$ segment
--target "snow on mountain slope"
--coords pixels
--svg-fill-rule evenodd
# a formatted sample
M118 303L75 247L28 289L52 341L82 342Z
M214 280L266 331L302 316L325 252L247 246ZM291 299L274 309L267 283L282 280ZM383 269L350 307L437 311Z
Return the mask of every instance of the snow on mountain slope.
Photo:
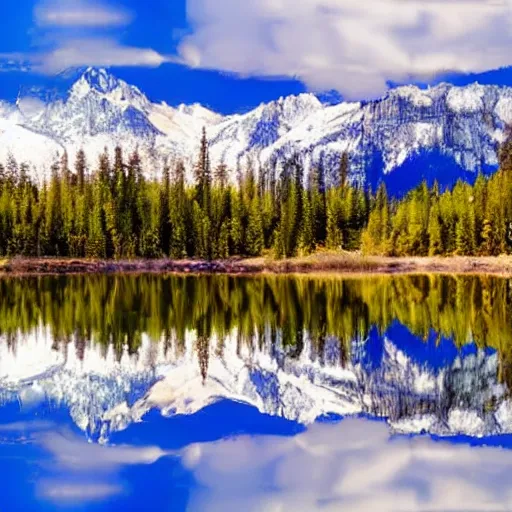
M245 114L222 116L199 105L172 107L166 104L153 104L139 89L116 78L104 69L88 68L72 85L67 95L49 95L40 90L21 94L16 105L0 104L0 118L2 150L0 158L10 152L19 160L27 160L41 173L50 166L47 162L66 149L72 158L79 148L85 148L92 166L100 152L121 143L128 153L138 147L154 169L161 169L164 163L182 159L189 165L195 158L202 128L207 129L213 165L224 162L231 168L233 179L236 170L250 159L256 166L280 167L287 158L297 153L307 167L322 163L330 180L334 180L341 152L349 151L353 179L373 182L402 168L419 156L436 154L451 162L455 170L474 172L496 167L498 143L503 140L506 125L512 122L512 88L473 84L458 88L445 83L423 91L411 85L392 89L381 99L369 102L324 105L313 94L286 97L260 106ZM420 168L412 170L421 178L423 172Z
M255 162L268 160L269 153L260 160L259 153L272 146L295 127L323 108L321 102L312 94L302 94L281 99L267 104L263 104L247 114L231 116L215 127L209 132L212 160L225 162L232 169L237 167L238 163L244 164L247 157L253 157Z
M113 150L116 145L121 145L128 154L137 148L153 167L161 168L165 160L181 158L188 160L195 152L202 128L218 122L222 117L198 105L173 108L165 104L152 104L138 88L131 86L102 69L89 68L72 86L66 96L45 104L40 108L25 108L40 102L41 91L37 91L37 97L24 96L19 98L16 106L6 106L0 110L0 122L8 123L17 139L6 147L5 151L12 154L20 161L26 161L27 147L46 145L48 150L33 152L29 162L43 173L48 170L53 160L66 149L72 159L82 147L86 152L90 165L95 165L99 154L106 148ZM23 133L25 137L16 136L23 129L34 133Z

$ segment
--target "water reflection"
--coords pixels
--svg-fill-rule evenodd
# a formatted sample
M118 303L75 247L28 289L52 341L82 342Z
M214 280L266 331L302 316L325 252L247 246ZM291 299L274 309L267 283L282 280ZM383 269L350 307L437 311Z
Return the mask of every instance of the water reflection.
M0 508L7 510L145 510L150 495L155 509L176 510L387 510L463 510L508 509L512 503L506 480L512 460L512 451L467 445L497 443L510 447L512 428L512 309L510 280L496 278L423 276L319 279L306 277L190 277L142 275L14 279L0 279L0 464L5 470ZM424 433L447 437L452 443L435 441Z
M365 414L387 418L394 431L481 435L512 431L512 404L510 400L512 337L510 280L488 277L403 276L356 279L323 279L280 277L237 278L225 276L189 277L134 276L88 276L0 280L0 404L19 402L23 407L56 406L68 408L75 424L93 440L107 441L112 432L123 430L156 407L165 415L194 413L223 397L254 405L262 412L309 424L322 414Z
M201 485L191 496L190 510L227 512L242 510L252 512L264 510L333 511L347 510L357 512L377 510L383 512L412 511L475 511L508 510L512 507L512 494L509 490L509 470L512 463L512 452L490 447L471 448L467 446L433 441L427 438L396 438L391 441L385 424L358 419L348 419L338 425L316 424L294 438L245 436L216 443L194 445L185 452L185 464L193 470Z

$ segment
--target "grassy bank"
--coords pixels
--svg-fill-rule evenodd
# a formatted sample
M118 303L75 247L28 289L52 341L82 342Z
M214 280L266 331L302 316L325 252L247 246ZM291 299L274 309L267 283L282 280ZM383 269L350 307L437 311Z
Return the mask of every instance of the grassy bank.
M193 260L183 260L175 261L167 259L147 260L125 260L121 261L54 258L16 258L0 260L0 275L29 275L97 273L195 273L256 274L265 272L278 274L293 273L379 274L476 273L512 276L512 256L488 257L406 257L400 258L369 256L368 257L353 253L336 253L322 252L310 256L279 260L270 258L234 259L212 262Z

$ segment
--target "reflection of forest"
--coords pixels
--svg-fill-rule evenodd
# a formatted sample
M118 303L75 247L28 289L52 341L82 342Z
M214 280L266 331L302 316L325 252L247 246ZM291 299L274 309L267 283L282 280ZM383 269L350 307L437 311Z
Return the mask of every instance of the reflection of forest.
M50 327L57 347L74 339L79 355L92 340L105 346L112 344L120 355L125 345L134 353L140 345L142 333L147 333L151 339L169 344L173 339L183 346L186 332L194 329L198 334L197 352L204 378L208 370L208 340L213 336L221 340L236 330L238 343L256 347L268 339L285 347L290 358L299 357L306 337L310 339L319 357L324 357L324 346L329 337L336 337L340 342L339 358L342 366L350 360L353 340L365 340L372 325L384 332L396 319L419 338L426 339L434 332L440 337L452 339L458 347L474 341L479 347L494 347L499 353L499 380L510 388L512 384L512 280L482 276L385 276L362 278L324 278L271 276L254 278L222 276L191 277L142 275L138 276L80 276L1 279L0 284L0 334L11 344L15 344L19 332L28 332L40 324Z

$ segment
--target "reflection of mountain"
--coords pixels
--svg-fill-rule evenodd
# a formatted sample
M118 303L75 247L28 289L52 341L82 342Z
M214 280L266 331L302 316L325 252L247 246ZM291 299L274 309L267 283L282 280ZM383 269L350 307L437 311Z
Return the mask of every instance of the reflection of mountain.
M14 348L9 348L4 342L0 343L0 384L3 388L0 392L0 403L18 400L22 408L63 405L68 409L73 420L79 428L94 438L108 431L110 423L115 423L114 429L122 428L115 417L110 418L108 413L119 404L130 406L145 393L160 377L165 362L164 345L153 344L145 337L139 354L129 355L125 348L120 358L115 353L111 345L106 351L99 344L86 344L85 348L76 343L65 344L60 348L56 348L53 340L46 331L40 330L20 339Z
M387 418L394 429L405 432L427 431L441 434L464 433L475 435L512 430L512 405L505 400L505 388L497 384L498 356L480 351L457 358L437 370L413 360L390 339L383 338L381 356L370 365L360 362L366 351L366 342L353 342L353 358L343 366L339 342L333 337L327 338L320 354L306 337L302 351L288 349L277 343L272 344L269 337L251 347L237 342L236 331L218 343L215 339L198 343L191 332L182 343L153 343L143 336L141 347L135 355L124 353L119 360L111 348L104 353L98 345L86 344L81 361L71 343L52 351L52 340L46 332L38 330L38 335L28 337L18 343L15 352L4 343L0 344L0 377L4 390L0 395L3 402L17 400L23 404L39 400L44 403L66 405L76 425L93 438L106 439L111 431L122 430L154 408L161 409L164 415L193 413L222 398L246 402L255 406L262 412L306 423L312 422L321 415L331 413L342 415L364 413ZM22 375L18 368L26 369Z

